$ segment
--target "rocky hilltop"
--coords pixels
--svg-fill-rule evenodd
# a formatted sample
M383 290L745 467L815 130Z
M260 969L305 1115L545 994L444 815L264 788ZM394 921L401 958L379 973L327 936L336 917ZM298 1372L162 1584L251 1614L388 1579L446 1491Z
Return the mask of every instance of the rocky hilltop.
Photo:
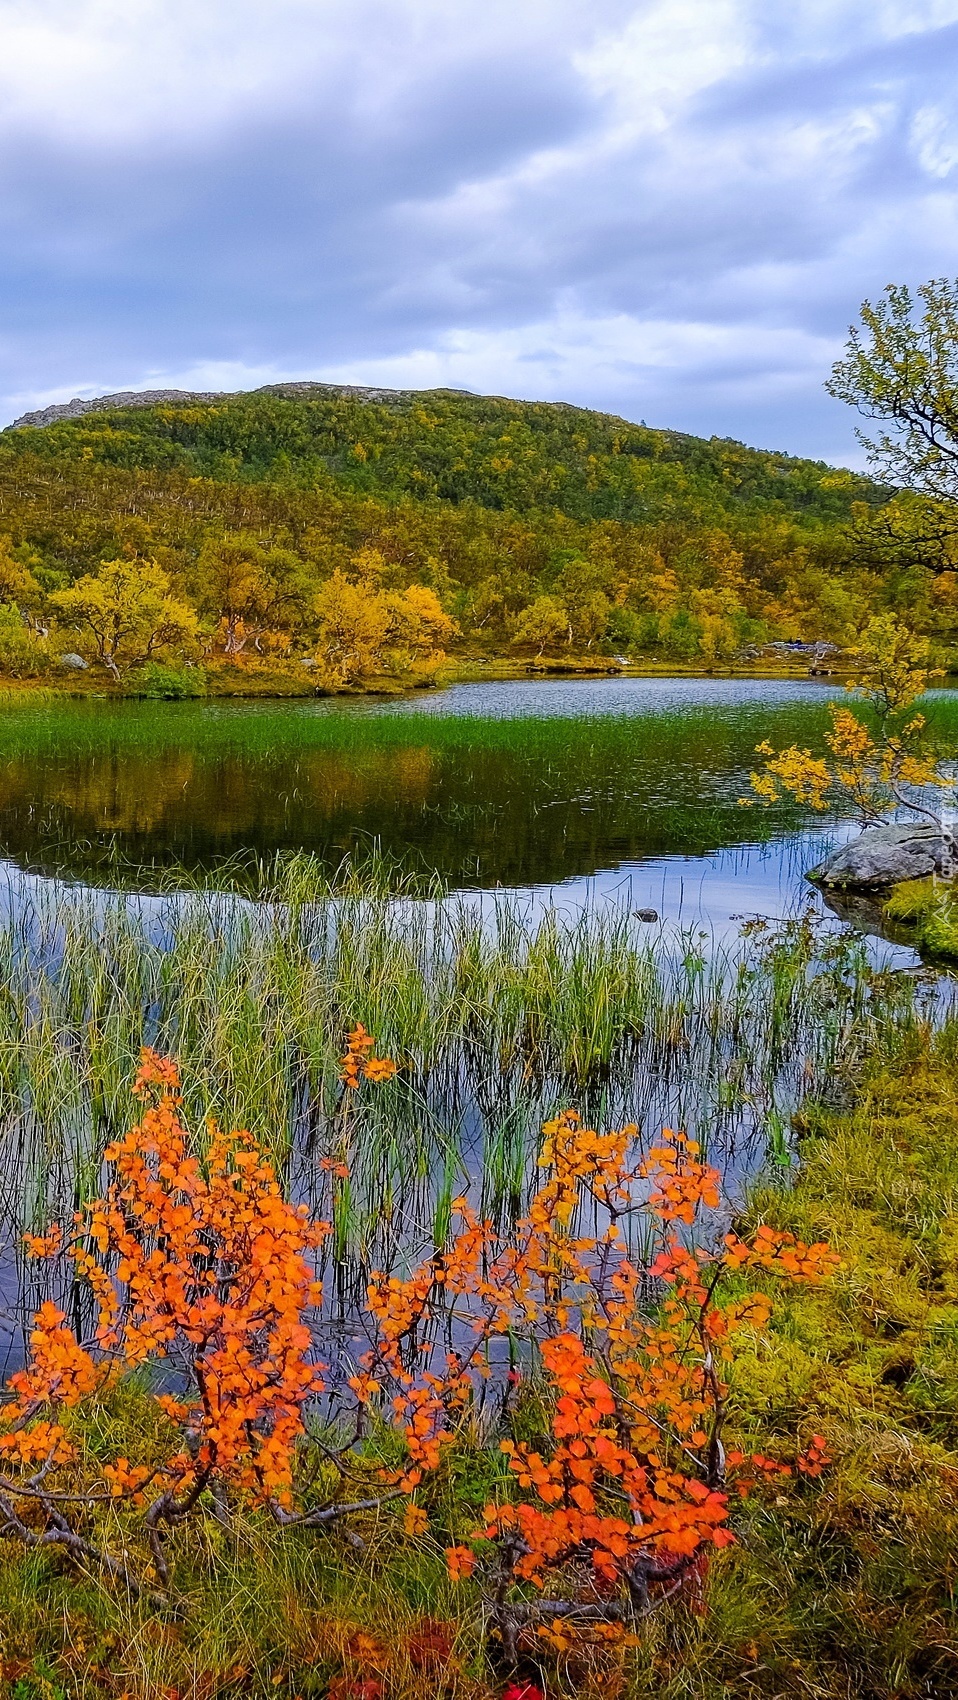
M23 427L42 427L83 416L88 413L138 407L147 408L168 403L183 404L197 403L207 404L252 394L274 394L292 399L312 396L349 396L361 401L385 405L407 402L414 394L466 394L470 392L449 388L420 391L302 381L265 385L254 391L224 392L190 392L172 389L119 392L89 399L75 398L68 402L25 413L3 429L13 430Z

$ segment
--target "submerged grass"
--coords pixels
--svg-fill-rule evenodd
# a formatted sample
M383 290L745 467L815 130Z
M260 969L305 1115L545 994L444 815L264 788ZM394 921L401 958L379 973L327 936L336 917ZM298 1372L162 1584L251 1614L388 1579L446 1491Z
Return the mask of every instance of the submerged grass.
M503 896L449 897L437 886L347 865L330 881L309 858L294 858L263 872L257 901L207 889L132 900L49 884L18 892L0 932L0 1211L11 1246L5 1285L14 1305L19 1233L71 1215L100 1186L104 1146L126 1126L129 1083L144 1042L180 1058L193 1122L210 1114L267 1142L292 1194L335 1223L329 1250L344 1295L372 1264L398 1266L444 1236L452 1198L465 1189L501 1221L520 1211L534 1173L541 1123L571 1105L592 1125L684 1126L706 1144L733 1195L764 1165L789 1165L788 1113L811 1093L840 1096L861 1060L931 1030L933 981L873 967L864 941L847 934L819 934L807 917L775 929L755 921L736 945L703 949L704 935L651 930L613 901L570 913ZM345 1035L359 1020L400 1067L395 1079L347 1109L338 1072ZM349 1164L348 1183L332 1179L324 1157Z

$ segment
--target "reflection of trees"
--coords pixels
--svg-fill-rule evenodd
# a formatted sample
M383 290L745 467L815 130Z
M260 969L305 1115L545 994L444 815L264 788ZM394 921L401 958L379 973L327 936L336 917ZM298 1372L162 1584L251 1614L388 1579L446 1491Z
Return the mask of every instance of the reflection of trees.
M159 760L142 755L132 762L115 750L107 749L101 757L84 756L73 762L35 763L24 759L8 766L5 789L5 808L12 813L26 794L39 806L40 812L75 821L83 836L101 834L138 835L162 832L171 815L175 813L196 771L196 756L187 748L165 751Z
M230 856L304 850L336 862L347 848L378 841L384 851L472 883L540 883L591 873L623 860L677 853L697 854L754 837L755 816L738 808L757 740L765 730L816 743L823 712L817 705L794 704L786 710L717 711L635 719L468 723L439 717L427 727L388 719L233 718L213 728L200 710L162 718L57 716L44 735L38 721L5 731L8 757L0 766L4 849L21 862L89 874L115 856L128 863L206 868Z

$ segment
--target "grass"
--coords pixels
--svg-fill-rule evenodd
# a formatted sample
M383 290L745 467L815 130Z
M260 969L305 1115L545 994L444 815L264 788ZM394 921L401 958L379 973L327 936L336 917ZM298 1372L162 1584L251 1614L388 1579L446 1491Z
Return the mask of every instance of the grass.
M916 946L931 957L946 960L958 960L958 898L952 886L933 876L925 879L902 882L895 887L883 906L883 912L890 920L902 922L914 929L913 935Z
M592 1124L683 1125L703 1140L734 1190L765 1164L789 1164L788 1112L810 1094L841 1091L861 1058L931 1024L924 979L874 969L863 941L851 935L818 935L806 919L776 930L754 923L739 943L704 953L702 935L651 930L614 902L568 915L507 897L459 898L347 865L332 882L306 857L262 870L258 901L202 889L137 900L102 897L54 883L20 896L0 930L0 1212L10 1238L70 1213L99 1183L103 1148L127 1123L129 1082L144 1042L180 1058L194 1119L210 1113L269 1142L292 1193L324 1214L334 1205L320 1159L350 1145L351 1183L336 1195L335 1255L344 1274L399 1261L441 1234L450 1199L464 1187L501 1219L522 1207L534 1167L541 1123L571 1104ZM338 1061L348 1029L361 1020L400 1072L344 1124Z

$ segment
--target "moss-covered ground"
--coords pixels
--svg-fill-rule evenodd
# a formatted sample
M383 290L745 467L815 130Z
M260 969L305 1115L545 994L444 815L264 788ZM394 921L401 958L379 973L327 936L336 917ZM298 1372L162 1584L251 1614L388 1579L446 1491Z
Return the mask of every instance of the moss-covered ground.
M928 878L903 882L894 888L883 906L884 913L890 920L900 922L914 929L914 938L917 946L930 956L946 960L958 960L958 886L955 881Z

